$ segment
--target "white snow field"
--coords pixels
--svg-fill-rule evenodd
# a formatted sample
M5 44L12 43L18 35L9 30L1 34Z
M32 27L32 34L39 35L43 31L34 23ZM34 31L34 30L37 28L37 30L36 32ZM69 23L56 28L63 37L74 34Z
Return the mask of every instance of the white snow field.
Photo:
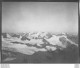
M11 35L7 33L6 36L6 38L4 38L3 34L2 37L2 50L10 51L13 52L17 52L27 55L32 55L38 52L43 52L52 51L56 51L58 49L62 50L66 48L68 46L68 42L71 44L75 44L72 46L77 46L78 48L78 44L77 44L69 39L67 37L65 34L63 34L59 36L53 34L52 36L48 38L47 33L42 33L38 32L40 33L28 33L28 37L26 34L26 33L22 36L20 35L19 39L18 37L14 37L10 36ZM8 61L16 59L17 58L13 58L9 57L11 58L6 58L5 61ZM24 35L25 38L29 38L31 40L25 39L26 40L21 40L21 39Z

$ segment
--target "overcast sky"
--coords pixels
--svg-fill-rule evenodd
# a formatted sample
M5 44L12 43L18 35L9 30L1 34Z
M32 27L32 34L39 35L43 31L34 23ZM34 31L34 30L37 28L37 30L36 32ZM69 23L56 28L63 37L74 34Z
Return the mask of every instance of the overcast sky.
M2 5L2 32L20 32L35 31L44 31L59 32L69 32L73 33L74 31L74 33L78 32L78 3L76 2L3 2Z

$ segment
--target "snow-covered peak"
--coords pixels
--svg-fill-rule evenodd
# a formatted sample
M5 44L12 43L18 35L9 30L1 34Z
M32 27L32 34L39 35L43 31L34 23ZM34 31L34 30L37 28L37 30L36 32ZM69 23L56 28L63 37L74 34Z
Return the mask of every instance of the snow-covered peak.
M68 44L69 41L70 44L79 45L73 42L69 39L68 39L66 34L64 33L61 35L49 34L51 33L45 32L31 32L33 33L27 32L29 33L25 33L21 35L22 34L15 34L11 35L9 34L5 35L7 36L7 41L14 42L16 41L17 42L24 44L28 44L32 46L35 46L36 45L40 47L46 47L46 45L50 47L48 48L53 48L58 46L62 48L66 48ZM4 37L1 39L4 40ZM12 36L16 35L15 36L15 37ZM16 37L20 36L19 37L19 38Z

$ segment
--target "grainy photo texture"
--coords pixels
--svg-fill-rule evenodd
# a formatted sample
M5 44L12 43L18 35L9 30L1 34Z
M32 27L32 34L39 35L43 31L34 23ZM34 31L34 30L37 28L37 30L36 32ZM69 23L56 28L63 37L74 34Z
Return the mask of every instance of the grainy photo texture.
M79 57L78 34L78 3L76 2L2 2L2 36L1 34L2 42L2 63L78 63L79 61Z

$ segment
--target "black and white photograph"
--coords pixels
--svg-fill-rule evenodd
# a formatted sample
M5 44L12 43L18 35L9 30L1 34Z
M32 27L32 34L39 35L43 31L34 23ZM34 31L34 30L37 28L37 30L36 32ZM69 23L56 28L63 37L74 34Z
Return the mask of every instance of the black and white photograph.
M52 63L50 64L59 63L78 63L79 61L79 53L78 36L78 2L2 2L2 31L1 38L2 42L1 61L3 63L38 63L42 64L47 63Z

